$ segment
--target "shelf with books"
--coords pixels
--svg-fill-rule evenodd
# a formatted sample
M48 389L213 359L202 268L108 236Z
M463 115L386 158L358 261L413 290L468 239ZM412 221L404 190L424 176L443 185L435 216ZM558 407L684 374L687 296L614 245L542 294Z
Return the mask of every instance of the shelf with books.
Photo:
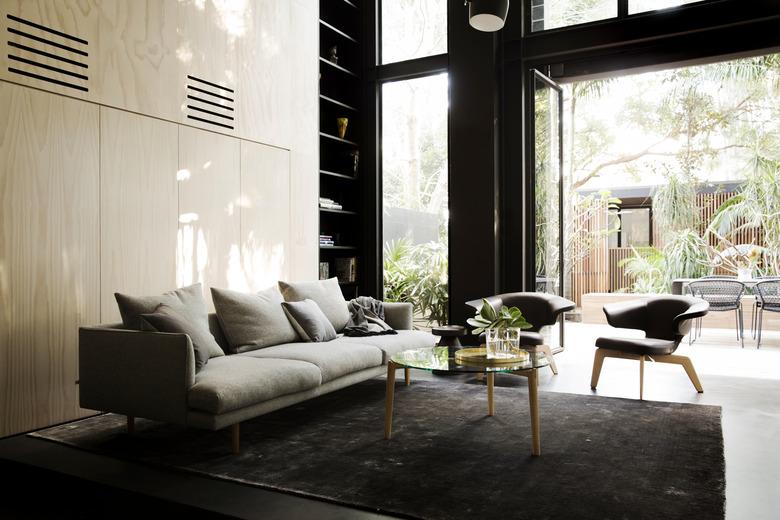
M360 218L365 208L365 189L361 167L361 148L364 127L363 98L364 51L362 38L363 20L360 2L353 0L320 0L320 68L319 103L320 137L319 158L320 188L318 208L320 233L319 248L319 278L337 278L347 298L365 293L365 282L361 267L365 259L365 225Z
M358 212L349 210L338 209L334 209L321 207L318 209L323 213L328 213L346 215L358 215Z

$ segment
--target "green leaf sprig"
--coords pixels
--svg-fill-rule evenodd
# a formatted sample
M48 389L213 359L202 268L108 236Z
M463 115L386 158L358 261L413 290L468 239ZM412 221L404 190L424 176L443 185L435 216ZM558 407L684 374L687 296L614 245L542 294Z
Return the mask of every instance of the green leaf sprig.
M474 317L467 320L468 325L474 327L473 334L478 335L482 333L487 329L500 328L512 328L527 329L532 328L532 324L526 321L519 308L503 306L497 312L486 299L482 299L482 308L476 313Z

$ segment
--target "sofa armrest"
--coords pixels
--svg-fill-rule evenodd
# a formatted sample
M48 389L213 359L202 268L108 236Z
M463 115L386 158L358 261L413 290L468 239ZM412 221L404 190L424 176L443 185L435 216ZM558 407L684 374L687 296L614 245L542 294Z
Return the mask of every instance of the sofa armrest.
M79 331L79 371L80 405L84 408L111 412L180 424L186 424L188 390L194 384L195 366L194 350L190 338L185 334L174 334L93 327L81 327Z
M394 329L399 330L413 330L413 306L411 303L401 302L384 302L383 306L385 315L385 322Z

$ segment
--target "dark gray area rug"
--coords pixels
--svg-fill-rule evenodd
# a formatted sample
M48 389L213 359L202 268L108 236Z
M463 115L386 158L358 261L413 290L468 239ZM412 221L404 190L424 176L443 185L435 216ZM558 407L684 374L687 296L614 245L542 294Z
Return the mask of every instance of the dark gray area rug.
M407 517L433 519L515 518L652 519L723 519L725 479L720 407L540 392L542 457L530 457L530 423L526 387L496 387L496 417L486 417L486 387L449 381L415 382L410 387L396 386L394 432L392 440L383 440L384 381L375 379L241 424L242 453L236 457L229 453L229 433L195 430L138 419L135 435L125 434L125 417L107 414L43 430L31 435L120 458L198 473Z

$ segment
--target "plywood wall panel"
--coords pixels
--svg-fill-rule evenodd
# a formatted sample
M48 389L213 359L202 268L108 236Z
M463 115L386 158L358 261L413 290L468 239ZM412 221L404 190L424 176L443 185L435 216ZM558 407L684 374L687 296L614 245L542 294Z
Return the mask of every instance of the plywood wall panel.
M114 296L115 291L139 295L160 293L174 288L176 281L176 257L178 205L177 182L178 156L177 152L178 130L175 124L118 110L101 107L101 198L101 322L121 321Z
M80 101L0 82L0 249L0 436L6 435L76 418L83 413L78 406L77 377L77 334L79 326L97 323L99 319L99 208L98 107Z
M201 0L178 0L178 37L177 54L180 63L179 72L179 80L185 88L187 83L193 84L187 79L188 75L231 89L233 93L219 91L205 84L193 83L197 88L229 97L235 101L230 102L215 96L196 91L194 93L185 89L185 92L234 109L241 102L242 94L236 91L238 80L238 55L239 41L246 37L252 7L256 2L220 2ZM198 114L203 118L218 121L234 129L213 125L188 118L187 104L213 110L214 106L185 98L181 103L180 122L222 133L237 134L234 123L205 113ZM225 110L217 109L216 111L224 114ZM245 93L250 96L255 94Z
M282 149L245 141L241 141L241 257L242 269L248 290L257 291L274 284L279 280L289 280L290 228L290 162L289 151Z
M93 84L97 61L98 19L95 0L3 0L0 4L0 78L53 92L88 100L96 100ZM85 41L81 42L8 18L8 14ZM9 71L8 67L54 80L49 81ZM54 59L23 48L35 49L65 59ZM54 67L65 72L55 71L42 67L38 64ZM68 83L75 87L64 86L53 81ZM30 63L9 57L11 56L34 62ZM38 41L34 38L41 38L47 42ZM70 62L82 63L83 67Z
M183 95L183 84L180 77L180 58L186 57L179 51L177 29L178 2L174 0L98 0L99 25L98 65L94 73L97 99L104 104L174 121L178 121Z
M292 104L290 115L293 131L290 137L291 163L291 223L290 276L296 280L313 280L318 278L318 245L319 223L318 203L319 189L319 156L318 117L310 117L318 112L318 56L319 52L318 5L317 0L294 0L290 3L291 37L295 44L290 46L290 62L297 64L292 70L291 82Z
M237 121L239 136L282 147L289 147L294 122L292 81L293 69L301 65L289 54L298 43L293 39L291 13L292 9L290 0L261 0L249 4L250 9L246 18L249 30L238 40L239 64L238 90L241 102L237 105L238 115Z
M240 258L240 143L237 139L189 127L179 126L179 223L177 253L177 280L180 286L198 282L203 283L206 289L206 298L212 308L208 287L229 288L242 291L247 286L242 274Z

